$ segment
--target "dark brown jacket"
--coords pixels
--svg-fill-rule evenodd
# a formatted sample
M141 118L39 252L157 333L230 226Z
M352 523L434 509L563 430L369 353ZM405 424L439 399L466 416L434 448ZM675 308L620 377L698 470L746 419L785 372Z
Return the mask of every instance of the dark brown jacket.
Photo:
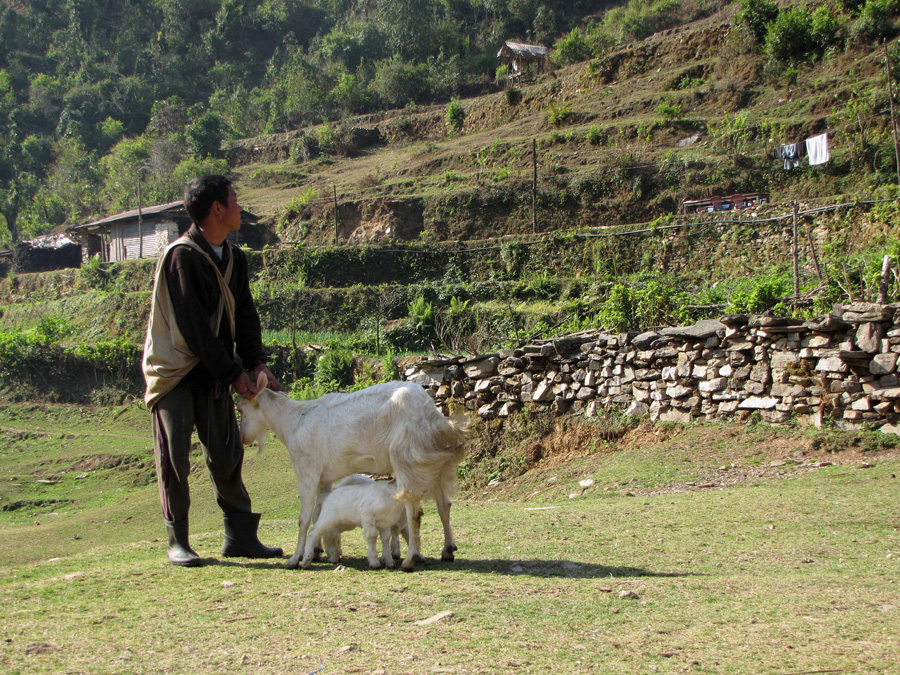
M266 359L262 344L260 320L250 292L248 262L242 250L226 241L223 250L223 260L219 259L196 225L192 225L185 235L198 243L217 264L224 274L230 255L235 257L229 286L235 298L235 335L232 336L228 320L224 313L220 324L218 337L210 327L210 320L217 311L220 291L214 272L205 258L196 251L187 246L176 246L166 261L165 274L178 325L188 345L201 362L182 380L185 385L198 390L224 392L241 373L242 369L251 370Z

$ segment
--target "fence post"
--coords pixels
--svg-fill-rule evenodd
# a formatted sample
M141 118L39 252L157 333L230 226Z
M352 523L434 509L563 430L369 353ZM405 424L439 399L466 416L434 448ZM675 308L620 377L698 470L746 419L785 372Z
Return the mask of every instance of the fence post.
M338 203L336 193L336 187L334 184L333 187L334 217L334 225L335 229L334 240L334 245L338 246L339 230Z
M798 206L796 200L792 204L792 221L793 225L792 230L792 246L793 268L794 294L794 309L796 310L799 294L799 275L798 252Z
M532 223L533 233L537 233L536 203L537 183L537 162L536 141L533 137L532 142L533 172L531 189L532 211Z
M883 259L883 263L881 273L881 277L879 285L878 295L876 300L877 304L882 305L886 304L886 300L890 268L890 256L886 254Z

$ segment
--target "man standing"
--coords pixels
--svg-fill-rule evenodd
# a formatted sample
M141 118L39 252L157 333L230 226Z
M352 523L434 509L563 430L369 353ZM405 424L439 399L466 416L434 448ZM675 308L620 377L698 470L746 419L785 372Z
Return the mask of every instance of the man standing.
M266 375L270 389L280 390L280 384L266 366L261 337L261 324L250 293L248 263L242 250L226 241L227 234L240 230L241 209L231 182L223 176L204 176L191 180L185 189L184 206L193 223L190 229L161 255L156 270L150 318L144 350L143 369L146 385L145 401L152 414L158 486L168 534L167 558L177 566L200 566L203 560L191 549L188 539L189 483L191 432L196 428L218 503L224 514L225 538L222 555L258 558L281 557L282 549L263 546L256 537L260 514L251 512L251 501L241 476L244 453L229 385L241 396L252 397L257 391L254 383L259 372Z

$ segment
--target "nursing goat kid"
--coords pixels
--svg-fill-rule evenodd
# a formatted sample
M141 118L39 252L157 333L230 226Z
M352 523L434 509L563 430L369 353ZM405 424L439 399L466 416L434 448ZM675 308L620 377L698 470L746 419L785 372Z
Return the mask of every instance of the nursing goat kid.
M394 567L393 557L399 555L399 551L392 551L394 540L399 550L399 523L402 516L405 522L405 493L398 492L396 482L383 480L376 481L354 474L352 482L343 481L334 488L320 504L321 509L314 526L308 534L301 567L308 570L313 556L316 542L321 536L329 562L338 563L341 555L341 533L361 526L367 545L367 557L370 568L377 569L382 566L377 553L377 540L381 538L383 566L390 568Z
M411 572L420 556L421 499L430 497L435 500L444 531L443 560L453 560L456 546L450 522L450 497L456 488L456 470L464 455L469 422L464 413L445 418L422 387L416 384L398 381L377 385L349 394L333 393L311 401L296 401L281 393L266 389L264 379L258 378L259 393L251 399L238 398L237 405L241 413L241 437L244 444L263 443L267 429L271 429L288 449L297 480L300 503L298 545L286 566L291 569L298 567L305 548L308 529L312 520L318 494L328 494L333 482L354 473L395 474L398 491L404 493L409 533L409 547L400 569Z
M408 545L409 541L409 531L405 508L403 508L396 522L391 528L391 535L390 550L394 559L399 559L401 555L400 535ZM353 485L370 485L376 482L373 478L360 474L354 474L345 478L334 486L332 493L340 488ZM338 562L342 554L340 534L337 534L331 541L332 546L330 549L327 542L324 546L329 561L334 563ZM322 499L331 496L319 494L319 505L322 506ZM317 525L320 517L314 513L314 521ZM307 541L307 547L310 541L316 541L308 534ZM396 487L396 479L391 479L390 484ZM423 514L420 506L419 507L419 517Z

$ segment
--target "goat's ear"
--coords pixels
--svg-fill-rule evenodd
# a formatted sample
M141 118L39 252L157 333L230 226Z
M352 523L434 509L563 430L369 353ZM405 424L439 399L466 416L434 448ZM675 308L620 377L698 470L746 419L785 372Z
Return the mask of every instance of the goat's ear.
M256 387L259 391L267 387L268 381L267 375L261 371L257 374Z

